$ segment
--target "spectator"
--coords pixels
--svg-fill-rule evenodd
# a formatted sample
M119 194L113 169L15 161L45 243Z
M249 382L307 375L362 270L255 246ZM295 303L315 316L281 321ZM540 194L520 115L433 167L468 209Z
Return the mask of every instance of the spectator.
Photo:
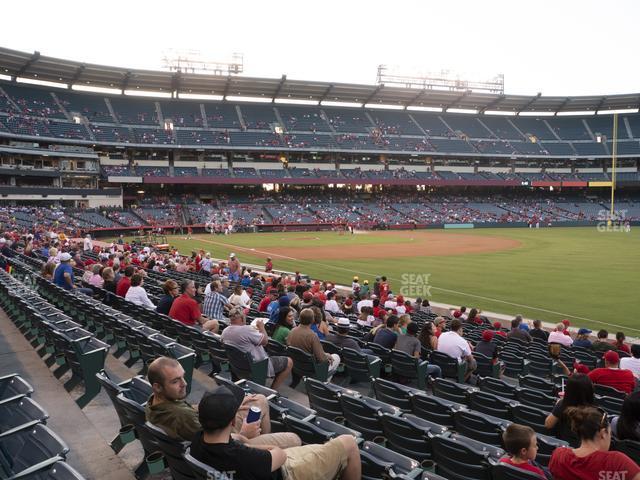
M534 463L538 450L536 432L530 427L512 423L507 428L503 434L503 441L505 450L510 456L501 458L500 461L529 472L536 474L542 479L546 479L546 476L542 468Z
M289 307L291 302L288 295L281 295L270 310L268 323L272 323L273 324L277 323L279 314L279 309L285 307Z
M273 270L273 266L272 259L269 257L267 257L265 265L265 272L268 273L272 272Z
M614 478L630 480L640 480L640 467L632 460L623 453L609 450L611 442L611 430L606 413L592 407L569 407L567 413L573 431L578 437L581 445L577 448L559 447L554 450L549 465L550 472L556 480L602 480L604 471L608 478Z
M603 356L605 367L595 369L589 373L589 377L594 384L606 385L629 394L635 389L635 378L633 374L630 370L624 370L619 368L620 359L618 353L614 351L608 351Z
M104 284L104 280L101 275L101 271L103 268L101 264L94 264L91 268L92 274L89 279L88 283L93 286L98 288L102 288Z
M323 310L321 307L322 303L318 300L314 298L313 304L310 308L314 313L314 322L311 326L311 330L317 335L320 340L324 340L326 336L329 332L329 328L327 323L325 319L325 315Z
M279 342L286 345L286 339L291 330L294 326L294 311L289 307L284 307L279 310L279 313L277 325L272 337L274 340Z
M70 263L71 259L71 254L65 252L60 255L60 262L54 271L53 278L53 283L66 290L71 290L75 289L87 295L92 295L93 291L88 288L77 288L74 283L74 279L73 268Z
M234 293L229 297L229 304L236 307L247 308L250 303L250 298L245 294L244 290L241 285L236 285L234 289Z
M478 325L482 325L483 323L483 319L479 316L479 312L476 308L472 308L470 311L468 316L465 322L472 324Z
M438 341L438 337L436 336L434 328L435 328L434 323L430 322L425 322L422 329L420 331L418 338L421 344L421 346L428 350L437 350Z
M617 350L630 354L630 350L629 346L624 343L626 339L624 332L617 332L616 335L616 341L614 344Z
M523 321L522 315L517 315L511 322L511 331L508 333L507 338L510 339L514 338L528 343L532 341L531 335L525 330L520 327Z
M420 308L419 306L419 311L422 312L429 314L433 313L432 312L432 309L430 305L430 303L428 299L424 299L421 303Z
M102 270L103 285L102 289L103 288L107 291L115 295L116 291L117 285L115 281L115 273L112 267L107 267Z
M493 330L486 329L482 333L482 338L476 345L474 351L483 355L493 360L495 364L497 360L498 353L497 349L497 345L492 341L495 334Z
M434 332L436 337L439 338L445 326L446 322L444 318L444 317L439 316L434 319Z
M467 319L466 310L466 306L461 306L460 309L454 310L452 314L454 318L463 320L463 321Z
M592 347L594 351L599 352L606 352L610 350L616 350L616 347L610 343L609 344L608 337L608 331L602 328L597 335L597 340L593 342Z
M318 337L311 329L315 316L313 310L309 308L301 310L299 320L300 324L296 327L292 329L287 338L287 345L298 348L314 356L318 362L329 362L329 379L333 376L340 363L340 357L336 354L326 354L323 349Z
M191 453L194 458L222 472L231 472L240 479L270 480L275 477L289 479L321 480L337 478L344 480L355 480L361 478L361 465L359 452L355 438L349 435L342 435L322 445L310 445L284 450L278 447L268 448L255 448L238 443L232 436L233 421L242 402L241 393L231 391L225 386L219 386L201 399L198 409L198 415L203 431L196 436L191 445Z
M181 365L174 359L166 357L159 357L149 364L148 379L152 386L153 392L145 407L146 420L160 427L171 437L185 441L191 441L196 433L203 430L198 418L198 412L185 400L187 396L187 384L184 378L184 371ZM276 445L283 448L297 446L301 444L299 437L292 433L270 433L271 426L268 402L264 396L251 394L244 397L241 401L241 405L236 414L234 424L232 436L237 440L250 445ZM262 412L260 421L248 424L244 421L251 406L258 406Z
M260 302L258 308L259 313L263 313L267 312L268 307L273 301L277 300L277 291L271 291L271 292L264 296Z
M135 273L131 278L131 283L130 287L127 292L125 299L137 305L152 309L156 308L149 298L143 286L144 281L142 273Z
M589 335L593 332L586 328L580 328L577 333L576 339L574 340L573 345L574 346L590 349L593 347L592 343L589 339Z
M224 314L225 310L229 310L231 306L227 298L222 293L222 285L220 281L216 280L216 281L211 282L211 291L207 294L205 296L203 304L203 313L209 318L219 320L225 320Z
M612 434L619 440L627 440L640 441L640 391L637 391L626 397L623 403L620 415L613 418L611 424Z
M335 314L333 313L338 313L340 312L340 308L338 304L335 299L335 293L336 292L332 291L327 294L327 301L325 302L324 309L330 313Z
M229 275L228 277L230 282L239 282L240 280L242 269L241 265L235 254L236 253L231 253L229 257L228 265L229 271Z
M348 318L339 318L337 325L337 334L330 333L326 336L326 340L332 343L341 348L349 348L355 350L359 352L361 351L360 347L356 340L348 336L350 329L351 324Z
M545 420L545 427L553 434L561 438L577 445L577 440L573 434L571 428L571 424L566 414L567 407L582 407L595 405L593 384L589 377L584 374L576 373L568 378L564 391L564 396L557 402L552 411Z
M182 294L174 300L169 311L169 316L174 319L191 326L197 325L201 325L204 330L208 330L216 333L219 328L218 321L214 319L209 320L202 316L199 305L195 299L196 291L194 280L184 280L181 284L181 290Z
M177 283L173 280L167 280L162 287L164 295L160 297L156 310L157 312L165 315L169 315L170 310L175 298L177 298L179 294L180 289Z
M463 332L462 323L459 319L455 319L451 322L450 331L442 333L439 338L437 351L444 353L455 359L460 363L466 363L465 381L467 381L471 375L477 368L477 364L472 354L471 347L469 343L463 338Z
M530 334L532 338L538 338L545 341L546 342L548 341L549 333L541 328L542 324L543 323L539 320L537 319L533 321L533 329L530 330Z
M502 323L499 321L495 321L492 326L494 330L494 335L496 334L501 336L505 338L507 337L507 332L505 332L502 328Z
M560 344L564 346L571 346L574 340L569 336L568 336L563 333L565 329L565 325L561 323L556 324L556 329L549 334L548 341L549 344L556 343Z
M357 321L358 325L363 326L369 327L373 326L375 319L373 315L373 308L366 306L364 306L361 311L358 317Z
M391 314L387 319L385 324L376 332L373 342L384 347L388 349L393 349L397 340L398 336L398 324L399 320L397 316Z
M631 357L620 358L620 368L629 370L633 373L636 380L640 380L640 344L633 344L631 347Z
M394 349L404 352L413 357L419 359L421 355L421 343L417 336L419 329L418 323L413 322L407 323L407 333L398 336ZM441 378L442 376L441 368L438 365L430 364L427 367L427 375L434 378Z
M129 264L124 271L124 276L120 280L117 285L116 292L117 295L124 298L127 292L131 285L131 278L135 272L135 267Z
M255 323L255 328L246 324L245 316L241 308L235 307L230 310L229 315L230 325L222 331L222 338L225 343L235 346L244 352L248 352L252 355L253 360L257 362L267 358L269 359L267 376L274 379L271 385L272 389L277 390L289 375L291 371L293 364L291 359L285 356L273 356L269 357L264 348L268 342L268 335L261 319L257 319Z

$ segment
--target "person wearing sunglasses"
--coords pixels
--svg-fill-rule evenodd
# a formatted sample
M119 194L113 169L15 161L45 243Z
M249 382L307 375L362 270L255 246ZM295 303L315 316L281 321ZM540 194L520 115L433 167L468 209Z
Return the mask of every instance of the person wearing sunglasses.
M596 480L611 479L640 480L640 467L630 458L622 452L609 451L611 440L611 430L606 412L593 407L568 407L565 412L570 420L572 429L580 440L579 448L559 447L553 453L549 465L549 469L555 480Z

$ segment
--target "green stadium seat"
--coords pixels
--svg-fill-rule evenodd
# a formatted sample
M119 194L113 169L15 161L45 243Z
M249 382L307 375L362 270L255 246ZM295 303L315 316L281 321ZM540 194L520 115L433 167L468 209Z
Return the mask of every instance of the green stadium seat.
M269 358L258 361L254 361L250 353L242 350L233 345L225 344L225 348L233 380L242 379L248 379L261 385L265 385L268 372Z

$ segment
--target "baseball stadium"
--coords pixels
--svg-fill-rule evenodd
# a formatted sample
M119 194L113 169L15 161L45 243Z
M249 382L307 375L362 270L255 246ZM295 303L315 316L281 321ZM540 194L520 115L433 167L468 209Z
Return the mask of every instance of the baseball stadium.
M558 96L505 94L504 76L484 82L391 73L381 64L375 84L248 76L240 63L186 65L187 59L162 70L104 65L82 56L69 59L0 46L0 479L346 479L504 480L521 479L640 479L640 325L635 317L640 306L640 93Z

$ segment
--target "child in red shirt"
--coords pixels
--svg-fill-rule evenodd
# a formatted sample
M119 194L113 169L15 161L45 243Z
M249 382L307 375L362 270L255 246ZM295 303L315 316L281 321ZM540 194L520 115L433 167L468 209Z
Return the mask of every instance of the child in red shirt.
M508 426L503 436L503 440L506 452L510 455L499 460L500 462L508 464L520 469L537 474L542 480L546 480L546 475L542 469L534 463L538 450L536 434L532 428L514 423Z

